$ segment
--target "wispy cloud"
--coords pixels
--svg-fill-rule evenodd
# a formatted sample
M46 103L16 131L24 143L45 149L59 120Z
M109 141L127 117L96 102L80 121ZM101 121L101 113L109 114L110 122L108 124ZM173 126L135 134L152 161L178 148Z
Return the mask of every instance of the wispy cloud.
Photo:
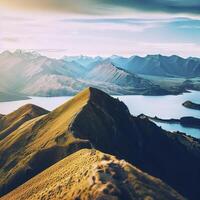
M66 29L76 30L79 31L84 29L89 31L93 30L94 31L124 31L139 32L146 31L144 30L155 28L161 25L162 21L158 20L143 20L127 18L104 18L94 19L88 18L86 19L67 19L59 21L62 22L66 25Z
M200 25L198 26L197 24L196 26L192 25L182 25L184 26L180 26L180 28L185 29L200 29Z
M94 14L98 13L98 9L95 9L96 5L96 4L94 1L90 0L13 0L15 1L9 0L0 0L0 7L15 9L28 10L34 10L49 11L64 12L73 13Z
M13 37L5 37L0 39L2 39L2 41L10 42L14 43L19 41L19 38Z
M61 56L65 54L72 55L84 54L93 55L102 55L104 56L114 54L128 55L137 54L141 55L158 53L167 54L178 54L184 56L199 56L200 48L199 49L200 41L200 31L198 28L200 25L200 20L196 18L184 17L176 17L161 15L153 15L143 16L139 15L121 16L122 15L114 16L68 15L59 13L52 13L38 12L36 15L35 12L16 11L0 10L0 49L39 49L49 55Z
M200 0L14 0L16 1L10 0L0 0L0 6L11 8L38 10L42 10L62 12L80 13L85 14L91 14L95 15L104 14L112 14L118 11L122 11L123 9L130 10L138 10L146 12L158 12L175 13L179 13L200 14Z
M200 1L198 0L153 0L122 0L124 1L118 0L102 0L99 2L103 2L105 5L109 5L129 8L141 10L148 12L156 12L177 13L185 13L196 14L200 14ZM97 1L99 0L95 0Z

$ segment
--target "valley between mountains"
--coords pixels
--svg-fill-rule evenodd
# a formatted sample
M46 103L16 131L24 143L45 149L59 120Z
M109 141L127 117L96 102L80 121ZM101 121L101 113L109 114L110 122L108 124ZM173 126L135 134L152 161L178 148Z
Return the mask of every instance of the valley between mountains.
M199 187L200 183L200 142L199 140L181 133L173 133L165 131L146 118L132 116L125 104L102 91L95 88L89 87L79 93L73 98L51 112L34 105L26 105L10 114L0 117L0 195L2 200L35 199L83 199L88 200L92 199L96 200L105 199L117 200L150 199L178 199L176 200L186 199L197 200L200 195Z
M157 95L180 94L187 91L189 89L200 90L200 59L196 58L190 58L186 59L176 56L172 56L168 57L159 55L154 55L143 57L133 56L129 58L126 58L118 56L113 56L105 58L101 57L73 56L66 56L60 59L49 58L41 55L36 52L25 52L21 50L17 50L13 52L6 51L0 54L0 72L1 76L0 85L0 101L5 101L25 99L29 96L67 96L76 94L87 87L95 87L113 95L132 95L136 94L149 95Z

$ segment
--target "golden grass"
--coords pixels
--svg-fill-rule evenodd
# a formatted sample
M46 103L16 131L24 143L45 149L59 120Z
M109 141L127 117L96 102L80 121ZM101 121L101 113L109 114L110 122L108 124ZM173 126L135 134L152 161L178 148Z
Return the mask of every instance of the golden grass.
M165 200L174 199L172 200L184 199L171 188L158 179L155 178L144 173L128 163L122 160L118 160L113 156L102 153L98 151L83 149L69 156L55 164L10 193L0 199L3 200L31 200L40 199L45 200L49 199L71 200L78 199L85 200L106 199L113 200L154 199L160 199Z
M15 130L27 121L37 117L48 113L48 111L44 109L37 106L30 104L28 104L21 107L15 111L11 113L0 118L0 140L4 139L4 138Z
M0 158L1 156L0 165L1 166L0 173L0 185L7 184L13 184L11 179L17 175L21 175L23 177L27 170L30 166L30 162L37 162L38 157L40 158L43 153L47 150L56 154L54 151L58 152L60 154L55 159L55 161L60 159L64 157L66 153L66 149L63 149L63 153L56 147L60 146L66 148L70 148L70 144L74 143L79 142L79 139L75 139L69 131L69 127L75 117L87 103L90 95L90 89L88 88L76 96L72 99L56 109L50 113L44 116L37 117L24 123L0 142ZM36 174L38 173L37 170L44 170L39 166L35 166ZM42 162L54 162L54 160L48 161L48 157ZM14 178L14 181L17 181L17 178ZM21 183L17 183L15 187ZM12 115L16 115L13 112ZM53 164L50 163L46 165ZM34 165L37 163L33 163Z

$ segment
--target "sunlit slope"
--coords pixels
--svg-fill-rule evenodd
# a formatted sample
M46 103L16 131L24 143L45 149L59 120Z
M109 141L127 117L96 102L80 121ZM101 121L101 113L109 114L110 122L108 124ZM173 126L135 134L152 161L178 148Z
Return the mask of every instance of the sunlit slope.
M178 193L158 179L155 178L144 173L135 167L122 160L118 160L114 157L97 151L83 149L65 158L27 182L7 195L2 198L2 200L24 200L47 199L65 199L70 200L74 199L95 200L99 199L120 200L150 199L155 199L170 200L168 199L178 200L185 199L178 194Z
M148 120L131 116L125 104L101 91L94 88L88 88L60 107L45 116L39 117L25 123L0 142L0 189L1 195L10 191L23 183L50 166L72 153L80 149L93 147L106 153L112 154L133 164L142 170L152 175L161 179L174 188L178 192L192 200L200 195L199 187L200 181L200 176L199 172L200 166L200 143L197 139L180 134L167 132L163 130Z
M48 113L48 111L44 109L37 106L30 104L28 104L7 115L0 117L0 140L1 140L11 133L24 123L27 121L42 115L44 115Z
M131 116L126 105L121 102L98 90L93 89L90 96L90 101L76 117L71 128L74 136L83 139L88 139L96 149L115 155L135 165L142 170L156 177L158 177L182 194L190 199L196 199L200 194L198 185L200 184L200 176L199 172L200 166L200 140L177 133L173 133L165 131L151 122L149 120Z
M68 131L71 123L76 116L86 104L89 98L90 93L88 88L70 101L58 108L52 112L45 116L39 117L27 122L14 131L8 136L0 142L0 166L2 166L0 170L0 188L1 194L3 194L18 186L23 183L34 175L41 171L73 152L80 148L86 147L90 147L89 142L84 140L75 139L72 134Z

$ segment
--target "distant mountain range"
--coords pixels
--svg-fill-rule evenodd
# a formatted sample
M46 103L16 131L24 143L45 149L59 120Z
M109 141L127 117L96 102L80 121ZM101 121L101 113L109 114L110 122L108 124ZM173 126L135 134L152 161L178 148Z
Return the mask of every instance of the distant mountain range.
M77 62L85 66L92 65L92 63L96 63L99 62L99 63L106 60L111 62L114 65L118 67L126 70L132 73L139 74L151 75L155 76L178 77L190 78L193 77L200 77L200 59L191 57L186 59L175 55L171 56L153 55L148 55L145 57L133 56L129 58L122 57L120 56L115 55L107 58L97 57L94 58L90 57L79 56L75 57L65 57L63 58L69 60Z
M53 96L74 95L86 87L96 87L110 94L120 95L125 94L163 95L168 94L178 94L184 91L187 87L182 85L176 88L164 87L156 82L149 80L141 75L147 75L182 78L196 77L200 77L200 59L196 58L190 58L186 59L176 56L167 57L159 55L142 57L135 56L128 58L121 57L116 55L107 58L99 57L76 56L72 57L66 56L61 59L54 59L43 56L35 52L25 52L17 49L14 53L7 51L0 54L0 72L1 76L0 83L0 92L12 93L15 92L30 96L30 95L45 96Z
M24 100L29 99L28 97L22 94L17 93L13 92L9 93L10 92L4 92L0 91L0 102L11 101Z
M143 57L135 56L128 59L125 65L122 65L122 67L130 72L136 73L137 74L141 74L158 76L175 77L182 77L187 78L196 77L200 77L200 59L196 58L189 58L185 59L175 55L167 57L168 56L156 55L149 55L145 57Z
M117 199L124 200L145 199L146 196L151 199L185 199L184 197L192 200L196 200L200 195L199 187L200 181L200 140L178 133L173 133L163 130L147 119L132 116L124 103L95 88L87 88L70 100L54 110L50 112L33 105L27 105L8 115L2 117L1 122L3 124L0 136L10 127L17 127L12 131L6 133L0 140L0 196L7 194L3 199L9 199L13 200L22 199L49 197L49 199L67 199L68 195L72 197L82 199L104 199L95 195L108 195L106 199ZM117 159L109 155L102 154L99 151L111 154L117 157ZM181 194L180 195L171 188L173 188ZM14 125L19 121L19 126ZM86 148L92 150L80 150ZM62 197L58 197L62 191ZM30 118L23 118L27 115ZM128 162L118 160L123 159Z

